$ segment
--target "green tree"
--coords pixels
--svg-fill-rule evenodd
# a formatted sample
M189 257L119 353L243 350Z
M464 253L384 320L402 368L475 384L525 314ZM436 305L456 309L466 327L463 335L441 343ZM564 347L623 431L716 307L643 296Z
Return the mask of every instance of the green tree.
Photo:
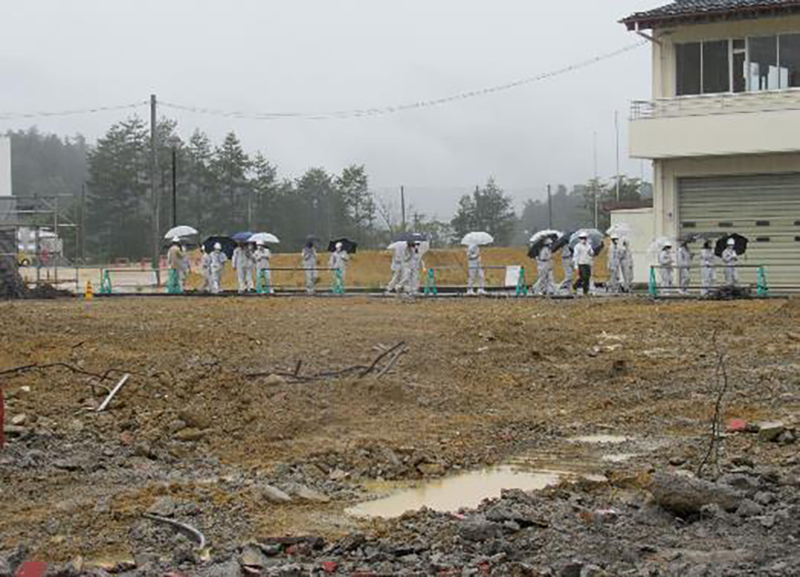
M455 235L459 239L468 232L475 231L486 231L495 238L496 245L507 246L512 242L516 220L516 216L511 198L498 187L494 179L490 178L484 188L476 188L472 195L465 195L461 197L456 215L451 222Z
M252 217L252 213L248 214L248 207L253 206L248 204L250 189L248 185L248 173L250 166L250 160L234 132L227 134L221 146L216 148L211 164L215 182L219 188L228 206L227 211L218 214L220 222L227 229L234 232L248 228L248 216Z
M345 219L348 225L345 234L352 236L364 243L372 242L377 212L377 207L373 196L369 189L368 178L365 167L353 165L344 169L340 176L336 178L335 184L345 209Z

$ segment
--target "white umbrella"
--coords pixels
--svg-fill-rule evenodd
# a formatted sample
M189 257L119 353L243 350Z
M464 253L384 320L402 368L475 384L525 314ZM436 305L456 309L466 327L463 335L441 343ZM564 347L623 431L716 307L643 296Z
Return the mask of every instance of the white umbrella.
M494 242L494 238L489 234L485 232L470 232L462 238L461 244L465 246L479 246L491 244Z
M536 233L530 238L529 243L534 244L538 242L545 237L554 237L554 240L561 237L563 233L559 231L555 230L551 230L543 230Z
M621 238L629 238L631 234L631 228L628 224L624 223L619 223L612 225L607 231L608 236L617 236Z
M248 239L248 243L256 243L261 242L267 244L279 244L280 242L278 238L274 235L270 233L255 233Z
M400 250L405 250L407 243L404 241L396 241L387 246L387 250L394 252ZM419 250L422 255L426 254L430 249L430 241L424 241L419 243Z
M171 229L165 234L164 238L171 239L175 237L180 238L199 234L197 230L189 226L185 226L181 225L183 226L178 226Z
M672 247L675 247L675 242L671 239L667 237L659 237L651 243L648 251L651 256L657 257L664 247L668 245Z

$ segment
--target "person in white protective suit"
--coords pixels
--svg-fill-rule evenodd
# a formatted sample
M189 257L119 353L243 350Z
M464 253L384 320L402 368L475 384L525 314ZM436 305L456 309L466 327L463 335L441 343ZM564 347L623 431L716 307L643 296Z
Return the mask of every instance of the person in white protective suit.
M575 246L573 250L573 266L578 272L578 279L573 286L574 291L581 287L585 297L588 295L591 289L592 283L592 268L594 257L594 249L588 242L588 235L583 233L579 235L579 241Z
M274 294L273 280L270 276L270 264L271 252L270 250L263 241L258 241L256 250L253 255L256 268L256 281L267 282L269 285L269 294Z
M305 281L307 294L313 294L318 280L318 255L313 242L308 241L302 251L301 260L301 264L305 272Z
M413 242L407 242L403 255L403 264L402 262L403 275L402 286L408 296L415 296L419 293L420 277L420 269L424 267L421 254L419 243Z
M255 266L255 261L249 244L241 243L234 251L232 258L232 264L237 273L238 291L241 294L247 291L252 291L255 287L253 275Z
M726 250L724 250L721 258L725 267L725 281L727 286L736 286L739 280L736 266L738 262L738 255L735 249L735 240L731 238L727 242Z
M339 271L343 288L345 285L345 280L349 256L347 252L343 249L343 244L340 242L335 244L335 251L331 255L329 261L329 268L333 270L334 276L334 286L336 281L337 271Z
M678 284L681 294L688 294L688 290L691 282L691 267L693 259L693 255L688 246L688 241L685 240L680 242L677 252L676 261L678 272Z
M226 254L222 252L222 247L220 243L215 243L213 250L209 256L209 264L210 288L212 293L217 294L221 292L221 280L224 267L224 264L228 259Z
M561 248L561 256L562 266L564 273L564 278L559 289L566 290L569 294L572 290L572 285L574 277L573 270L573 252L568 243Z
M611 243L609 249L608 263L609 277L609 286L610 292L616 293L620 292L621 286L620 281L622 264L621 259L623 251L624 250L620 244L620 239L618 235L615 234L610 237Z
M386 288L386 294L389 294L395 290L400 292L404 275L404 266L403 262L407 246L407 243L397 242L392 252L391 267L392 276L390 281Z
M478 295L486 295L485 286L486 281L485 276L485 272L482 265L481 252L479 245L471 245L467 247L468 271L468 286L467 295L475 295L475 285L478 284Z
M710 239L706 240L700 254L702 285L702 294L706 296L715 283L715 256Z
M203 282L200 288L200 292L206 292L210 290L210 255L206 252L205 248L201 243L200 247L201 255L200 266Z
M673 269L674 261L672 253L672 247L671 243L665 243L659 253L658 258L659 270L661 282L661 288L668 290L672 288L673 280Z
M634 267L633 254L628 238L623 238L620 253L620 264L623 280L623 288L624 292L630 293L632 288Z
M552 241L549 237L543 241L543 245L537 257L537 281L533 288L533 292L538 295L552 295L555 291L553 276L552 251L551 247Z

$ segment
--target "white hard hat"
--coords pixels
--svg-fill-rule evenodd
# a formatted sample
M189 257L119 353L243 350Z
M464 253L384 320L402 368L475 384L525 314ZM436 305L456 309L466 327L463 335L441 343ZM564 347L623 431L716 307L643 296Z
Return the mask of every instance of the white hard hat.
M552 244L553 240L549 237L546 237L544 240L544 244L547 245L548 245Z
M265 244L266 243L262 240L260 240L256 242L257 246L264 246Z
M180 238L177 236L176 236L172 238L172 243L180 243Z
M666 241L668 242L665 242L662 248L662 249L671 248L672 246L672 245L671 241Z
M215 249L213 250L221 250L222 248L221 244L219 243L215 243L213 248Z
M343 244L341 242L337 242L335 246L336 249L340 249L343 248Z
M588 237L587 233L580 233L579 235L579 239L587 239Z
M619 240L619 238L620 238L618 234L612 234L610 238L612 239L610 240Z
M727 241L727 245L730 246L735 246L736 242L735 243L735 239L731 238L730 237Z

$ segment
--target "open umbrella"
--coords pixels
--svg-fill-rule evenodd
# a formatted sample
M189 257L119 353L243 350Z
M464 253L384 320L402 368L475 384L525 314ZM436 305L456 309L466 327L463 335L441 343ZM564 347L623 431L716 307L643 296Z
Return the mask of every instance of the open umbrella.
M574 231L566 231L556 240L551 248L552 251L555 252L561 249L569 244L570 239L574 233Z
M179 238L191 236L199 234L197 230L189 226L185 226L181 225L183 226L178 226L171 229L165 234L164 239L171 239L175 237L179 237Z
M427 235L421 233L413 232L403 232L392 239L396 242L411 242L420 243L428 241Z
M336 248L336 244L342 243L344 251L351 255L356 253L358 244L357 243L346 238L339 238L341 239L330 240L328 247L328 252L334 252Z
M484 232L471 232L466 234L461 241L461 244L465 246L481 246L491 244L494 242L494 238L488 233Z
M202 245L207 253L213 251L215 243L219 243L222 247L222 251L230 260L237 245L237 243L232 238L224 236L210 236L203 241Z
M245 243L249 242L249 240L253 235L253 233L249 231L245 231L234 234L231 238L235 241L241 243Z
M536 259L544 246L547 239L554 243L561 237L562 233L554 230L542 230L533 235L530 240L530 245L528 253L529 258Z
M629 238L631 235L631 228L628 224L624 223L616 223L610 227L607 231L609 237L613 236L617 236L621 238Z
M570 238L569 243L570 247L573 248L580 242L581 235L586 234L588 238L588 242L592 248L595 256L599 255L602 251L604 247L604 236L598 229L582 229L572 234Z
M723 253L727 247L728 240L733 239L735 243L734 246L737 255L745 255L749 241L749 239L737 233L726 235L717 240L714 251L715 255L721 258Z
M268 233L256 233L249 238L248 242L252 243L256 243L261 242L267 244L277 244L281 241L275 235Z
M404 241L396 241L387 246L387 250L394 252L401 250L405 250L408 243ZM418 242L419 252L424 255L430 250L430 242L426 240L427 241Z

